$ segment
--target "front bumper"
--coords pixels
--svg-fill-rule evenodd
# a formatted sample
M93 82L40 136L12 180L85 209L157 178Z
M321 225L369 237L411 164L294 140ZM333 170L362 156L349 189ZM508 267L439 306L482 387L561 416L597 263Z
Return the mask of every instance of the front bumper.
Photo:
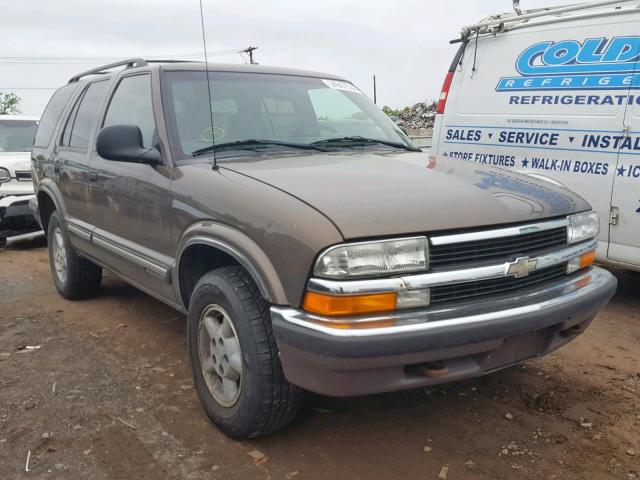
M393 319L396 326L367 329L340 329L328 327L326 319L292 308L275 306L271 308L272 322L285 375L290 382L310 391L333 396L348 396L384 392L425 386L479 376L547 353L567 343L581 333L616 291L617 281L611 273L600 268L593 267L523 294L489 298L484 301L446 308L401 312L376 316L375 319Z
M40 226L34 217L29 207L29 203L35 196L31 194L29 195L13 195L0 197L0 238L5 238L18 235L30 233L40 230Z

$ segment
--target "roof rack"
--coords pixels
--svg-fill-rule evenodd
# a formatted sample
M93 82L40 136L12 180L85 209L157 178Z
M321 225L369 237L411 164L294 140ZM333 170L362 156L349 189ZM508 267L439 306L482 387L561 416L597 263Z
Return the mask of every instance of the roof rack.
M79 81L83 77L90 75L99 74L103 74L107 73L106 70L121 66L125 66L125 68L129 68L147 66L148 62L141 58L132 58L109 64L86 71L79 74L71 78L68 83L73 83Z
M463 27L461 31L461 38L451 42L454 43L465 40L474 34L497 33L505 30L506 24L512 24L518 22L525 22L531 19L558 14L590 9L617 4L627 3L635 0L601 0L599 1L589 2L561 7L557 7L547 8L520 15L498 16L476 24Z
M202 61L198 60L192 60L170 59L155 59L151 60L147 59L146 62L149 63L202 63Z

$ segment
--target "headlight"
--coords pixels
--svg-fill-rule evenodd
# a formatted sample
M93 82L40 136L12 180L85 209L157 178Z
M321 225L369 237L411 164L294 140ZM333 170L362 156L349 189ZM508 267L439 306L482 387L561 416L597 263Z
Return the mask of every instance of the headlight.
M599 215L595 212L591 211L591 212L584 213L568 216L569 224L567 232L567 237L568 243L575 243L598 236L599 230Z
M426 237L412 237L412 238L356 243L341 245L331 248L321 255L314 268L314 275L327 278L346 278L405 273L426 270L428 266L428 245Z
M8 182L11 180L11 176L9 171L8 170L4 168L0 168L0 184L3 183Z

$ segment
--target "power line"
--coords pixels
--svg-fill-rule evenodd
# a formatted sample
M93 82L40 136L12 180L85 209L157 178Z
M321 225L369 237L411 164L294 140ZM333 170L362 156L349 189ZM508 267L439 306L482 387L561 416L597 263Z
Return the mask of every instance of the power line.
M123 57L105 57L107 56L85 57L45 56L40 57L18 56L0 56L0 63L7 64L58 64L62 65L67 64L76 64L101 63L119 60ZM140 57L150 59L174 59L172 58L194 59L203 58L203 52L192 52L190 53L172 53L174 54L140 56ZM222 56L235 54L248 50L246 49L234 49L228 50L205 52L208 57Z
M119 60L123 57L19 57L0 57L0 64L28 64L53 65L100 63ZM244 59L243 54L248 54L250 63L254 64L253 52L258 47L249 47L245 49L239 49L208 52L207 51L191 53L147 56L141 56L149 60L158 59L165 59L167 60L175 58L189 59L194 58L206 58L212 56L223 56L227 55L238 54ZM60 87L34 87L27 86L23 87L0 87L0 90L55 90Z
M55 90L60 87L0 87L0 90Z
M105 61L122 58L118 56L92 56L88 57L76 56L0 56L0 59L15 60L101 60ZM192 52L188 53L177 53L157 55L149 55L144 58L184 56L199 56L203 55L203 52ZM223 54L236 53L244 49L230 49L228 50L223 50L211 52L207 52L208 55Z
M0 60L0 64L30 65L76 65L97 64L101 64L107 62L102 60L100 61L67 61L61 62L31 61L4 61Z

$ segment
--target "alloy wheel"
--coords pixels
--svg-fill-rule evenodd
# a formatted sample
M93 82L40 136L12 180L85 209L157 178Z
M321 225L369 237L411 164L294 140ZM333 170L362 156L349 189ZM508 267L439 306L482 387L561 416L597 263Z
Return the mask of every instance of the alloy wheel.
M198 330L198 346L200 363L206 384L211 394L220 405L227 407L231 407L237 402L241 392L243 365L240 345L234 324L226 311L218 305L209 305L202 313Z
M60 227L55 227L53 234L53 238L52 253L55 271L59 281L63 284L66 284L68 273L68 263L64 237Z

